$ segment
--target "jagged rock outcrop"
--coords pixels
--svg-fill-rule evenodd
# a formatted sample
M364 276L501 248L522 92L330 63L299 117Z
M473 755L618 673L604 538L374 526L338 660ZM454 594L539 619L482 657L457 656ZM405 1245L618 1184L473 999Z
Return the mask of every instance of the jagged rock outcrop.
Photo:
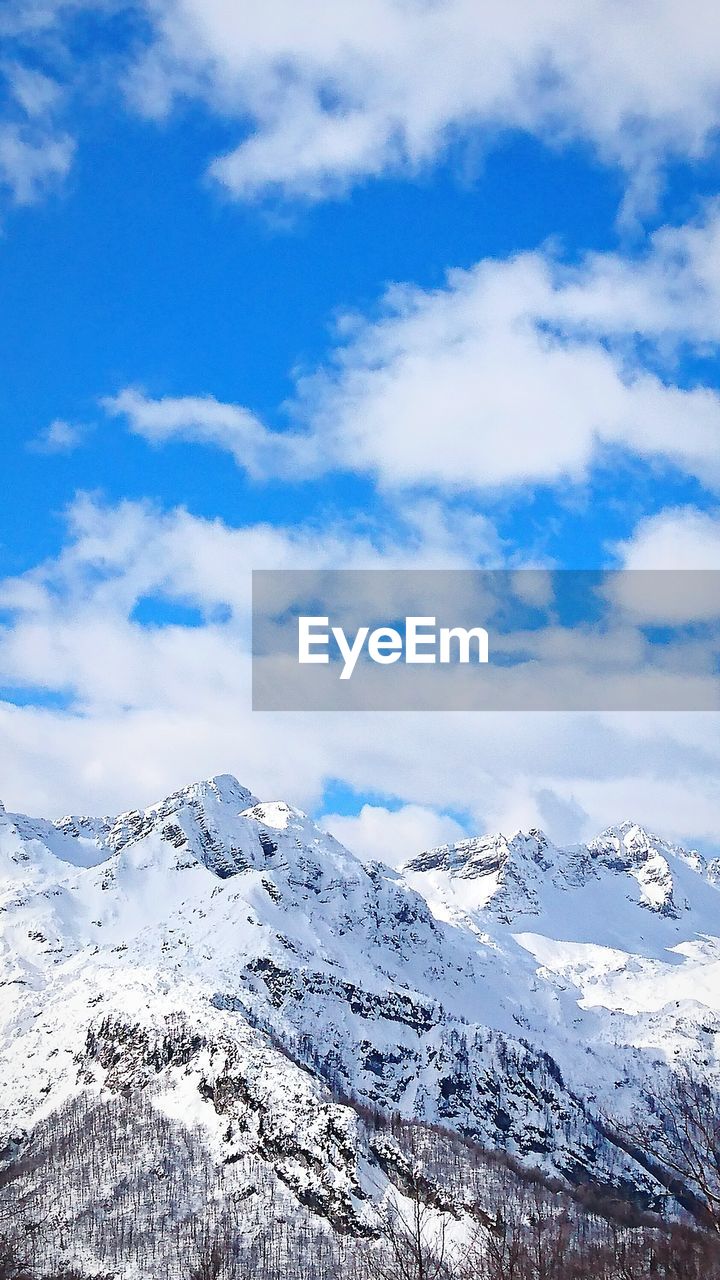
M343 1100L445 1126L573 1183L630 1189L644 1205L665 1194L645 1168L609 1139L598 1117L638 1106L648 1082L677 1060L697 1059L713 1070L720 1048L718 897L716 867L626 822L586 845L558 849L539 831L470 839L420 854L398 873L380 863L365 865L300 812L281 802L263 803L233 779L223 776L185 788L147 809L104 818L67 817L55 823L0 812L0 1149L17 1153L56 1110L82 1097L147 1095L164 1114L193 1119L217 1168L260 1165L298 1203L343 1231L370 1232L383 1169Z

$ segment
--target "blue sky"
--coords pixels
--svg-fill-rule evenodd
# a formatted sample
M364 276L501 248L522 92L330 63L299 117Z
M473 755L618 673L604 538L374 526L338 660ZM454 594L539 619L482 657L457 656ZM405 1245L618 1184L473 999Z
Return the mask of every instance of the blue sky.
M557 837L576 838L629 812L669 834L712 846L719 816L715 781L720 745L713 717L616 723L573 717L467 717L460 728L427 718L421 750L413 717L345 725L251 716L246 679L249 569L379 564L718 567L720 455L720 207L717 202L720 61L703 33L711 11L704 3L643 5L640 22L608 0L594 0L579 22L561 3L510 5L504 14L459 0L288 5L168 0L8 0L0 23L3 120L0 124L0 321L3 502L0 508L0 674L4 800L15 807L118 809L209 772L232 770L263 796L275 790L321 815L345 819L343 837L372 852L383 829L406 848L485 825L555 824Z
M282 426L282 404L292 392L291 371L298 365L312 369L326 354L337 310L372 312L389 282L411 281L429 289L441 286L448 266L471 267L477 260L534 248L551 236L559 237L568 256L615 245L618 181L579 149L557 155L521 135L510 137L480 167L473 181L463 176L460 160L413 182L375 181L319 207L238 206L202 184L203 164L221 140L204 119L172 121L160 130L120 116L86 142L64 190L39 209L6 212L6 251L0 265L3 298L2 338L9 374L2 393L3 418L16 453L10 506L3 511L4 571L29 567L58 540L57 517L79 484L116 498L152 496L183 503L198 514L233 519L271 515L281 521L288 506L367 504L369 489L346 474L290 495L286 484L248 485L221 457L180 443L160 454L105 421L98 400L132 383L157 396L207 394L248 405L267 420ZM27 442L58 418L92 428L77 453L28 456ZM519 495L518 537L533 517L536 494Z

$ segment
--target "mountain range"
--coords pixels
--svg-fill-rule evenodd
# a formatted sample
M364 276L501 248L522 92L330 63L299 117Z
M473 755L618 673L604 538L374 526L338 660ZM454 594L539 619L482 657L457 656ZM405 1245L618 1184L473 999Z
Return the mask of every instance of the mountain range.
M640 1112L654 1109L673 1067L688 1063L712 1076L720 1064L720 866L625 821L586 844L556 848L541 831L479 837L421 852L398 871L382 861L364 863L300 811L282 802L263 802L227 774L179 790L159 803L113 817L70 816L54 822L0 810L0 1167L22 1171L12 1183L7 1211L41 1237L51 1223L62 1238L100 1204L106 1211L163 1194L166 1213L184 1221L207 1204L241 1206L248 1224L300 1216L340 1235L370 1235L402 1154L392 1135L367 1124L368 1115L395 1116L458 1135L572 1187L590 1185L646 1208L666 1207L669 1193L655 1167L612 1134ZM88 1228L83 1255L90 1266L99 1259ZM101 1127L98 1105L112 1104Z

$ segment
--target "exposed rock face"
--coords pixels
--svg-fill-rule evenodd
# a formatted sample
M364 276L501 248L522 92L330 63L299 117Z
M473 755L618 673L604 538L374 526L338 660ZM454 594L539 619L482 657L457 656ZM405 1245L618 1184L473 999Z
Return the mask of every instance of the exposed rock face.
M700 854L686 851L646 832L636 824L626 822L605 831L586 846L558 849L551 845L544 833L536 830L507 839L501 835L479 837L427 851L405 865L406 878L414 884L416 873L444 872L453 880L479 881L474 900L488 915L509 924L516 917L542 913L549 884L558 889L583 887L589 882L602 880L606 872L631 877L639 888L638 904L664 916L678 918L682 911L691 909L687 899L677 901L673 867L688 866L707 882L714 883L718 877L713 863L709 868Z
M717 867L626 822L586 845L559 850L540 831L471 839L420 854L398 873L378 863L367 866L286 803L262 803L232 778L222 776L178 791L159 804L112 818L69 817L55 823L0 812L0 1149L15 1153L60 1108L106 1089L115 1097L148 1096L156 1109L202 1131L215 1168L263 1168L295 1202L344 1231L371 1232L384 1166L342 1098L444 1125L574 1182L631 1188L645 1204L662 1194L650 1175L602 1135L597 1116L638 1106L648 1078L670 1061L698 1058L716 1068L720 1043L720 902Z

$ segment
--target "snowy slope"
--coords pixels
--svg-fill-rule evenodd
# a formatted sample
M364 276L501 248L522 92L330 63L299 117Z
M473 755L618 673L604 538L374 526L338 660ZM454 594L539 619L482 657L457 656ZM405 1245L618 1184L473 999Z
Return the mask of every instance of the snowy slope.
M586 846L557 850L540 832L480 838L423 853L398 874L381 864L364 865L302 813L282 803L262 803L232 778L222 776L184 789L145 810L99 819L72 817L53 823L0 812L0 1149L11 1155L62 1106L85 1094L145 1089L161 1113L202 1129L218 1162L260 1161L294 1198L344 1229L367 1230L384 1177L343 1094L390 1111L441 1122L567 1178L633 1187L651 1201L661 1193L651 1177L598 1133L597 1114L637 1106L648 1076L666 1061L693 1055L717 1064L720 1026L720 935L715 867L626 823Z
M629 821L609 829L585 846L557 849L541 832L480 838L428 851L409 862L401 874L403 883L423 893L437 916L470 929L487 945L496 947L514 969L530 957L537 988L558 990L575 1008L574 1025L582 1031L582 1042L602 1054L610 1048L613 1067L624 1056L631 1079L650 1070L655 1059L694 1059L718 1068L720 1045L720 901L715 864L707 864L701 855L661 840ZM527 1025L532 1037L545 1036L547 1045L567 1063L573 1052L573 1035L563 1053L533 1002L528 1002ZM581 1059L574 1078L585 1091L592 1088L592 1074L581 1069Z

